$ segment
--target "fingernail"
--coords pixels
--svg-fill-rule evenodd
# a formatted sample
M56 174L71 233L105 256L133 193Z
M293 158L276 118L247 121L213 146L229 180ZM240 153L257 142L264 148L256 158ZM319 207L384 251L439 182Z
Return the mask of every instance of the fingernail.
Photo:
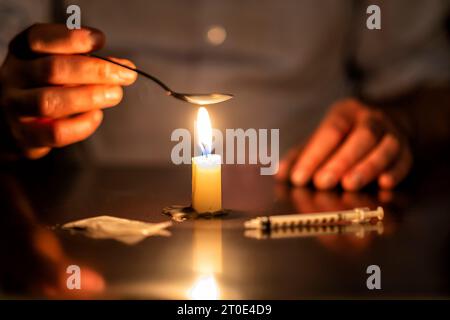
M103 115L102 111L98 110L96 111L98 112L95 112L93 117L96 122L98 122L102 120L103 116Z
M324 189L328 189L334 187L337 183L337 181L335 175L331 172L325 172L318 176L316 183L317 187Z
M104 97L106 101L112 101L114 102L120 99L121 97L121 90L117 88L109 88L111 89L106 89L104 92Z
M104 37L103 34L96 30L88 29L89 35L91 42L92 48L96 48L102 45L104 41Z
M307 184L309 180L309 175L304 170L300 169L293 172L291 179L294 184L298 186L303 186Z
M354 173L352 174L351 174L347 181L346 186L347 186L351 189L359 189L362 185L362 178L360 174L358 173Z
M120 79L128 82L129 81L134 81L134 80L136 77L136 73L133 71L123 68L122 67L119 71L119 77Z
M392 188L394 184L394 180L393 180L392 176L391 176L387 174L382 174L379 179L379 183L382 188Z

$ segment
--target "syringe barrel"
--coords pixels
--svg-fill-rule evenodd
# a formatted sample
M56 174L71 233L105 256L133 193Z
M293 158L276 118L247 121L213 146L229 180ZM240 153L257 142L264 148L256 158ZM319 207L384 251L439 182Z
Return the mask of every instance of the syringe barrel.
M308 225L322 225L346 223L368 222L374 219L382 220L384 215L383 209L379 206L376 210L372 211L368 208L358 208L351 210L331 212L294 215L285 215L271 216L270 221L271 227L295 226Z
M310 225L316 225L335 224L340 222L342 218L340 214L335 212L331 212L329 213L318 213L308 214L294 215L288 216L290 215L271 216L270 221L271 227L295 226Z

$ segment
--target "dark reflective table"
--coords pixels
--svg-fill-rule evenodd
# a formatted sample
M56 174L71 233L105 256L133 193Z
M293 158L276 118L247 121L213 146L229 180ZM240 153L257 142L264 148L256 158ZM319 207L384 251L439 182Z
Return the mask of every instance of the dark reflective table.
M254 166L223 166L223 205L232 212L222 219L194 220L176 223L169 229L171 235L150 237L134 245L129 245L113 240L98 240L61 230L58 226L66 222L99 215L107 215L152 222L161 222L169 219L161 213L164 206L190 203L190 166L74 168L35 164L3 168L0 179L2 196L1 223L0 293L2 298L153 298L171 299L204 298L242 299L352 298L409 298L450 297L449 269L450 217L449 185L450 171L444 163L420 170L394 192L380 191L374 188L358 193L347 193L342 191L320 192L310 188L296 189L277 184L271 176L259 176L259 169ZM325 211L358 207L373 207L384 206L386 216L382 224L344 229L296 229L268 234L245 231L242 222L257 215ZM68 290L66 267L73 264L81 266L82 290ZM368 290L366 267L375 264L381 268L381 290Z

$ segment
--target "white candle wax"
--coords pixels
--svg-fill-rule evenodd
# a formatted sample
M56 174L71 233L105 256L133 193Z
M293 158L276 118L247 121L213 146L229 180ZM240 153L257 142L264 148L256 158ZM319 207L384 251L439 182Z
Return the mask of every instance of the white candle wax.
M195 211L199 213L213 212L220 211L222 207L221 178L221 155L209 154L211 155L204 155L192 158L192 205Z

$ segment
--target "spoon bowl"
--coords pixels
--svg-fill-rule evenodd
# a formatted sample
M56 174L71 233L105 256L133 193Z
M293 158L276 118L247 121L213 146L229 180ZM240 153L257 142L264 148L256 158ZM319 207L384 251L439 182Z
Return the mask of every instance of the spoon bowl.
M228 100L233 98L233 95L229 94L218 93L200 94L194 94L182 93L170 92L173 97L192 104L201 105L207 105L220 103Z

